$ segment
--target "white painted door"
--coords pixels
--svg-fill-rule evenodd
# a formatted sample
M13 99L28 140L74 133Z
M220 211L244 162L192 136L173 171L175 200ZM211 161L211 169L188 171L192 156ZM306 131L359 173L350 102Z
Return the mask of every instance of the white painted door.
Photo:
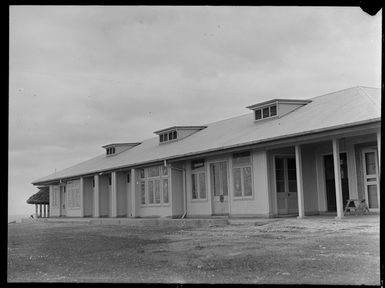
M226 160L222 162L210 163L210 180L211 184L212 206L212 215L225 215L229 214L228 209L228 166Z
M66 186L60 186L60 216L66 216Z
M365 195L366 201L368 206L371 211L379 211L380 195L379 183L378 166L377 150L374 148L367 148L362 150L363 164L364 179Z
M278 214L298 214L298 205L297 190L295 158L290 156L275 156L275 180L277 196L277 202Z

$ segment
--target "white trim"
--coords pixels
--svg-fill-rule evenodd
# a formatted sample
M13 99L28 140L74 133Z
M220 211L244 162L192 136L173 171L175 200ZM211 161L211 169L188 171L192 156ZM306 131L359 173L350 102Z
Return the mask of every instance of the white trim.
M211 161L207 161L208 177L209 190L208 190L210 194L210 200L211 214L213 214L213 208L212 201L213 195L211 189L211 178L210 165L212 164L224 162L227 162L227 175L228 195L228 214L230 215L231 210L230 209L230 202L233 200L230 198L231 190L230 192L229 169L229 157L226 158L216 159Z
M371 146L363 148L362 147L361 154L362 164L363 178L363 182L365 194L366 203L368 206L370 211L373 211L378 212L380 209L380 191L379 182L380 184L379 172L378 167L379 169L378 162L378 152L375 146ZM366 176L366 170L365 153L369 153L374 151L375 155L376 177L376 181L370 184L367 183ZM368 185L377 185L377 194L378 208L370 208L369 205L368 189L367 188Z

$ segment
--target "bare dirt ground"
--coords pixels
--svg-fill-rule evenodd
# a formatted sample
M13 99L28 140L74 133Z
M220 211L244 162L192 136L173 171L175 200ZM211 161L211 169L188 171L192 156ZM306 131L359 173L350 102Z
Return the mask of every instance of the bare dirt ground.
M232 221L233 224L223 227L197 228L157 228L149 227L135 228L126 226L59 223L35 223L31 224L17 223L8 225L8 282L152 282L171 283L247 283L270 284L327 284L380 285L379 226L379 215L370 216L352 216L336 222L333 217L310 217L300 220L294 218L239 221Z

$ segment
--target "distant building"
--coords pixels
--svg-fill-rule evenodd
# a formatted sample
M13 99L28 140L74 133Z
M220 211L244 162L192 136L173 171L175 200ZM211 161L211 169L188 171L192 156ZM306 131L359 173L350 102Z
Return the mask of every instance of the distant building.
M380 189L379 185L381 126L380 89L359 86L305 100L275 99L246 107L252 110L248 114L200 126L177 126L155 131L156 137L133 143L115 143L104 146L106 153L33 182L34 185L44 185L49 188L50 216L91 217L145 217L149 216L172 217L195 217L216 215L274 217L285 215L303 216L333 211L339 217L343 217L343 207L347 199L365 199L371 211L378 211L380 207Z

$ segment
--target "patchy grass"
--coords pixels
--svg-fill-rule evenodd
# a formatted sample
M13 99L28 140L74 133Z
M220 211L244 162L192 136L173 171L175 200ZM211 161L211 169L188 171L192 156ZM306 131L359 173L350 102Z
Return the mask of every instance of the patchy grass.
M331 284L380 285L379 244L379 217L375 216L349 217L339 222L329 217L309 217L301 220L295 219L280 219L276 221L260 220L219 227L183 229L179 228L161 228L117 226L60 223L8 224L8 282L147 282L178 283L238 283L281 284Z

